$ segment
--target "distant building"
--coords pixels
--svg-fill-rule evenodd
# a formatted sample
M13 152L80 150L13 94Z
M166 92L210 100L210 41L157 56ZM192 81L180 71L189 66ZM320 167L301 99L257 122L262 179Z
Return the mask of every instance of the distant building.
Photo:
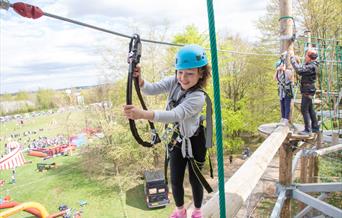
M76 103L78 105L84 105L84 98L81 94L81 92L73 91L70 89L66 89L65 92L69 97L70 99L70 103L74 104Z
M82 93L75 93L76 101L78 105L84 105L84 97L80 94Z
M99 102L90 104L90 107L95 108L107 109L112 108L112 103L109 101L101 101L103 102Z
M69 95L72 93L71 89L66 89L65 92L68 96Z

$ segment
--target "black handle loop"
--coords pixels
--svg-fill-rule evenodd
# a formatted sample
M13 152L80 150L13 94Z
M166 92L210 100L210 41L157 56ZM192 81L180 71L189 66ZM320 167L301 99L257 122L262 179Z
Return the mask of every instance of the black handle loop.
M140 61L142 48L140 37L138 34L134 34L131 39L129 46L128 61L129 65L127 85L126 96L126 105L132 105L132 83L133 79L136 92L143 109L148 110L141 94L138 78L133 77L134 70L136 66ZM129 119L130 128L133 136L138 143L145 147L151 147L155 144L161 142L160 138L156 131L154 124L150 121L148 121L151 131L151 142L147 142L142 139L139 135L134 120Z

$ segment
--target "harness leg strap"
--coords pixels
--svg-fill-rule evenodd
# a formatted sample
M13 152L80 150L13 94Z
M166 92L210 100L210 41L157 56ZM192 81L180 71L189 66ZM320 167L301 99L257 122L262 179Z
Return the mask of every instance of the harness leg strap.
M168 171L169 157L167 149L169 148L166 147L165 155L164 164L164 170L165 184L168 185Z
M213 169L211 160L210 149L208 149L208 157L209 161L210 173L210 177L213 178L214 178L213 173Z
M213 190L209 184L204 177L199 168L195 160L193 159L195 158L189 158L191 166L197 178L205 189L209 193L213 192Z

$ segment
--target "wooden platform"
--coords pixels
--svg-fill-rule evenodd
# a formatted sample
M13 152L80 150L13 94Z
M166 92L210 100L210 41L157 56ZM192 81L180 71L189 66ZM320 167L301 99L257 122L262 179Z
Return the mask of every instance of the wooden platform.
M294 126L290 128L291 135L290 140L298 140L302 141L311 140L315 138L316 136L316 134L306 135L302 135L296 134L299 132L304 130L304 126L299 124L294 124ZM266 137L270 135L275 129L284 124L278 123L271 123L267 124L264 124L258 127L258 131L264 136Z

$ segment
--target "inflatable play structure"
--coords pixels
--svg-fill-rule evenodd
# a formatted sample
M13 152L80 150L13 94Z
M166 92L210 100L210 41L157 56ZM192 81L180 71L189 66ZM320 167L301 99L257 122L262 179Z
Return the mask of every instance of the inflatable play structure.
M20 203L12 201L6 201L4 202L0 202L0 218L5 218L10 217L22 211L25 211L39 218L47 218L66 217L81 218L81 215L82 211L78 210L76 211L73 209L65 205L61 205L58 209L60 211L49 215L49 214L45 208L45 207L38 203L34 202L30 202ZM8 209L5 211L1 212L1 209ZM80 204L81 208L85 205Z
M20 146L20 143L16 141L12 141L8 142L6 145L5 143L5 148L7 152L8 153L16 148Z
M25 161L25 159L21 150L21 147L18 143L16 148L11 148L9 153L4 156L0 159L0 170L6 170L11 169L24 165Z
M101 129L99 128L91 128L90 127L83 129L82 133L83 132L85 133L89 136L91 136L101 132Z
M71 136L69 139L69 144L74 145L78 147L82 146L82 145L86 144L87 139L86 138L86 134L84 133L79 134L74 136ZM95 132L94 133L95 135Z
M58 154L63 154L67 153L71 150L75 150L76 149L76 145L74 145L62 144L64 145L52 146L44 148L37 148L31 149L28 153L28 155L38 157L43 157L43 158L47 157L51 157Z
M43 158L48 157L48 154L43 152L34 150L30 150L28 153L29 156L42 157Z
M86 133L82 133L77 135L69 137L69 142L70 143L66 144L55 145L47 147L36 147L29 150L28 155L32 156L45 158L52 157L55 155L61 154L65 154L75 150L76 148L86 144L87 140L87 136ZM95 129L91 131L95 132Z
M41 217L41 213L42 214L40 210L34 207L31 206L33 205L29 205L29 207L21 205L19 210L17 211L21 211L23 210L37 217ZM20 203L13 201L9 202L4 202L0 204L0 209L15 208L15 207L19 208L19 207L16 206L20 205ZM15 214L11 211L14 211L12 210L7 212L6 213L10 214L8 216ZM4 213L0 213L0 217L6 217L6 216L2 214Z

